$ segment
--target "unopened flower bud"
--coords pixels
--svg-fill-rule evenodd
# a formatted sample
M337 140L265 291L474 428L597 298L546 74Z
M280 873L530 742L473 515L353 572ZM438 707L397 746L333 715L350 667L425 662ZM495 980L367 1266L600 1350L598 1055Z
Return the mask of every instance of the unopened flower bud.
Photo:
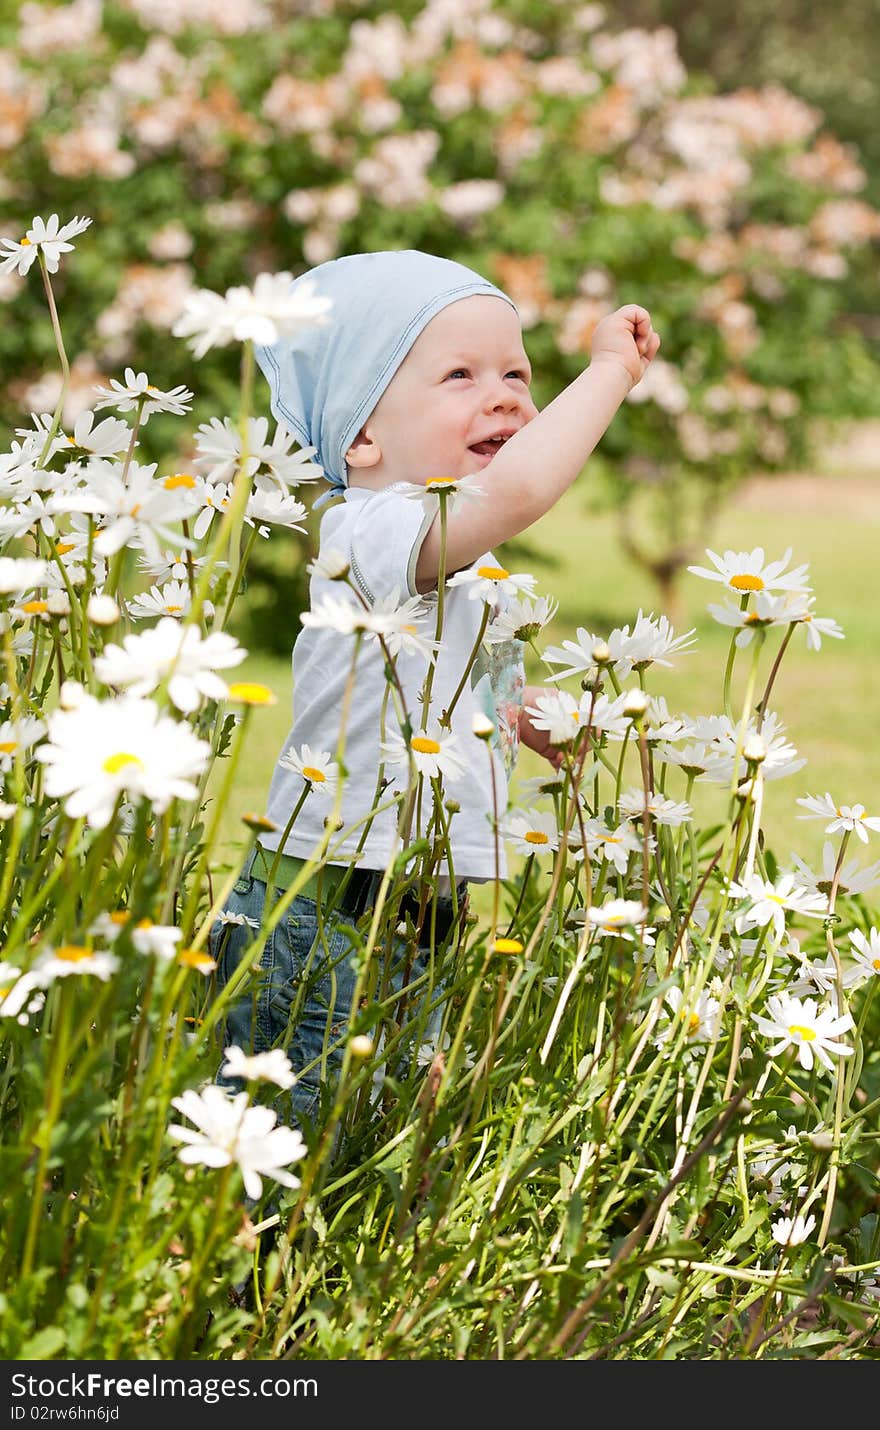
M744 757L749 764L758 765L766 759L768 751L766 743L760 734L754 733L749 736L744 745L743 750Z
M329 830L335 832L343 828L344 824L344 820L340 817L334 817L329 815L324 817L323 824L324 828Z
M758 794L758 784L755 779L749 778L740 783L737 789L736 794L737 799L743 802L750 800L753 803L757 802Z
M639 688L634 688L627 692L623 708L623 713L628 718L637 722L643 719L648 710L649 698L647 694Z
M61 709L69 711L76 709L81 704L86 692L84 687L80 682L73 680L65 680L60 687L59 696L59 704Z
M366 1034L354 1035L350 1040L349 1045L349 1049L353 1057L364 1060L371 1057L374 1051L374 1044L372 1039Z
M596 665L601 667L610 663L611 659L611 653L610 648L605 641L599 640L592 646L591 656Z
M102 594L93 594L88 601L86 612L88 620L97 626L109 626L114 624L119 620L120 610L115 600L111 596Z
M490 739L495 730L493 722L482 712L477 711L473 713L472 722L472 733L479 739L486 741Z
M809 1144L814 1150L824 1153L829 1153L833 1150L834 1144L834 1138L831 1132L822 1129L818 1129L807 1134L807 1140Z
M581 680L581 689L585 692L589 690L591 691L595 688L600 694L604 686L600 683L601 677L601 671L600 667L596 665L592 665L587 670Z
M453 798L449 798L444 801L444 810L451 815L456 814L460 812L461 806L459 802Z
M46 602L46 607L49 614L53 616L65 616L69 614L71 609L69 598L66 591L61 590L51 592L47 595Z

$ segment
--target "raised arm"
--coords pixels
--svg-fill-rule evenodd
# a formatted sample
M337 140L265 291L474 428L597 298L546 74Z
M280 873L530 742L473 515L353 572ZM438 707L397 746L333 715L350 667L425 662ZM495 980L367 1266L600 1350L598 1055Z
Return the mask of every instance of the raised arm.
M448 517L445 567L448 574L473 563L480 555L522 532L550 510L574 481L631 388L637 383L661 344L647 311L638 305L627 305L606 316L596 327L593 337L590 365L528 424L512 436L478 477L486 495L482 500L465 504ZM416 572L416 585L421 592L433 588L439 572L441 545L439 516L423 541Z

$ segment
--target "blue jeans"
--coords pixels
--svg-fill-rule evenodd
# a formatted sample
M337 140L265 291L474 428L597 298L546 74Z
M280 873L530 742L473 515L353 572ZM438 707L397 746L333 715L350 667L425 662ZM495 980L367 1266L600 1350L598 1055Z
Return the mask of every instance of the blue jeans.
M251 975L243 980L227 1007L223 1046L236 1044L249 1054L280 1046L288 1053L297 1081L289 1092L281 1092L273 1102L281 1120L292 1121L303 1128L317 1117L322 1086L332 1087L341 1065L349 1032L362 955L350 931L355 915L331 907L319 922L316 901L301 895L295 897L264 943ZM395 939L387 968L383 948L375 949L378 994L383 1002L416 984L409 998L386 1004L388 1014L403 1031L389 1054L389 1069L406 1078L419 1043L437 1042L444 1002L440 973L441 951L430 947L430 917L415 952L403 939ZM250 855L223 911L245 916L242 924L213 923L207 949L216 962L216 986L222 991L254 942L257 930L246 920L262 921L267 885L252 874ZM235 1092L243 1086L240 1080L218 1075L217 1082ZM451 909L451 900L437 899L438 915ZM376 873L372 892L374 897L381 877ZM461 885L460 903L466 900L466 885ZM285 891L276 889L273 904ZM372 897L364 912L372 912Z

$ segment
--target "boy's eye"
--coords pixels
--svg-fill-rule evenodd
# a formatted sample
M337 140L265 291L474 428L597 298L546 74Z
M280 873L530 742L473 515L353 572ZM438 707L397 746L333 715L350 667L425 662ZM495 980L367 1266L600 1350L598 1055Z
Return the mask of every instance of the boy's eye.
M514 370L506 374L506 376L515 378L526 383L530 380L526 376L525 372L520 370Z
M451 371L447 375L447 379L452 378L467 377L469 374L467 369L460 368Z

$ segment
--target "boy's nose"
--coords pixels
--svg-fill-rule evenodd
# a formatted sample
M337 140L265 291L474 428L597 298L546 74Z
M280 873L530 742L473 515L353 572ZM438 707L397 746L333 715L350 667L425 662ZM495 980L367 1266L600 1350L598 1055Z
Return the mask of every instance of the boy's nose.
M533 406L530 395L526 393L518 393L503 381L497 380L491 383L485 397L484 410L488 413L503 411L504 412L522 411L531 413Z

